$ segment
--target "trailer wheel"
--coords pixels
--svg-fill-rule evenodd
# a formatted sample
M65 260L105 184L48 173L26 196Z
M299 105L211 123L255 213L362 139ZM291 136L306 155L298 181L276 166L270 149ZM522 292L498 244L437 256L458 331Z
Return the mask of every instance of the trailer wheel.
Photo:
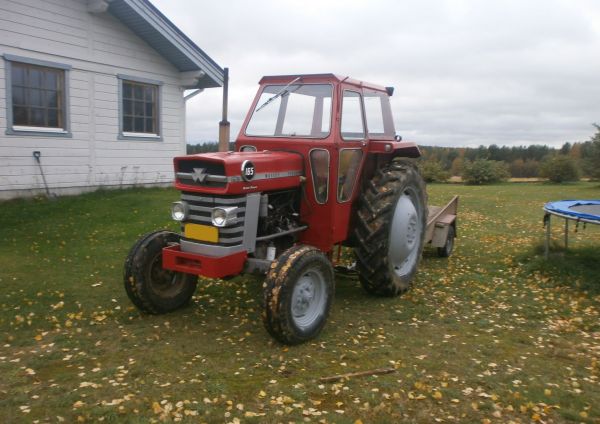
M368 293L386 296L396 296L408 290L418 267L423 248L427 216L427 196L424 182L417 169L412 163L401 159L396 159L379 169L361 196L354 235L356 240L355 252L357 259L357 268L362 286Z
M135 306L144 312L154 314L166 313L174 310L189 302L195 290L197 282L197 276L168 270L162 268L162 248L172 243L178 243L180 238L178 234L168 231L161 230L144 235L133 246L125 262L124 273L124 284L127 295Z
M454 245L455 234L455 230L453 225L451 225L448 230L448 232L445 244L443 247L439 247L437 248L437 252L439 257L449 257L452 253Z
M298 344L314 338L320 333L326 321L331 305L334 294L334 275L332 266L330 262L321 251L311 246L299 245L288 249L273 262L265 280L263 302L263 322L268 332L277 340L286 344Z

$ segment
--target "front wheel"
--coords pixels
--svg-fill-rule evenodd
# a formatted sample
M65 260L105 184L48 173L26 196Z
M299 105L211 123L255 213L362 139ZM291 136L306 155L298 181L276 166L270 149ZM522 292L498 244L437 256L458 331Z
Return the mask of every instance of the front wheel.
M167 313L176 309L189 302L195 290L197 282L197 276L165 269L162 266L162 249L173 243L178 243L180 238L178 234L164 230L150 233L139 239L131 249L125 262L124 271L124 284L126 292L132 303L142 311L153 314Z
M331 305L334 294L334 275L332 265L322 252L313 247L300 245L292 247L286 251L273 263L265 281L263 312L263 322L268 332L277 340L286 344L298 344L314 338L320 333L326 321Z

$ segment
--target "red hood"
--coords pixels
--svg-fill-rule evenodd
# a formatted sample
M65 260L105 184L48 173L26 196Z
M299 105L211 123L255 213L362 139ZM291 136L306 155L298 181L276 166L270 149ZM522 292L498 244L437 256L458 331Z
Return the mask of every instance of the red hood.
M200 192L216 194L243 194L289 188L298 186L304 173L302 156L296 153L276 151L262 151L258 152L221 152L174 157L175 177L175 187L183 191ZM242 167L244 167L247 175L243 175Z

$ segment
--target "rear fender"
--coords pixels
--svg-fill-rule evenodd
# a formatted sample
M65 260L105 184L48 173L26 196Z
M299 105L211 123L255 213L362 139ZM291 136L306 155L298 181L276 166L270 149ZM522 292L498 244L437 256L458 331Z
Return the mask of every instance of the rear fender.
M369 141L368 153L390 155L393 157L399 157L418 158L422 155L416 143L410 142L387 141L379 140Z

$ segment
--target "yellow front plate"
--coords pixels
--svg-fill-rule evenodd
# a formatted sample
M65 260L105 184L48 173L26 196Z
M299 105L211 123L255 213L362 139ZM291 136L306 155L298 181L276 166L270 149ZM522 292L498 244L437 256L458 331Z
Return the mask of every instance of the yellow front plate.
M189 238L201 241L204 241L216 243L218 242L218 229L212 226L189 223L185 225L184 234L186 238Z

